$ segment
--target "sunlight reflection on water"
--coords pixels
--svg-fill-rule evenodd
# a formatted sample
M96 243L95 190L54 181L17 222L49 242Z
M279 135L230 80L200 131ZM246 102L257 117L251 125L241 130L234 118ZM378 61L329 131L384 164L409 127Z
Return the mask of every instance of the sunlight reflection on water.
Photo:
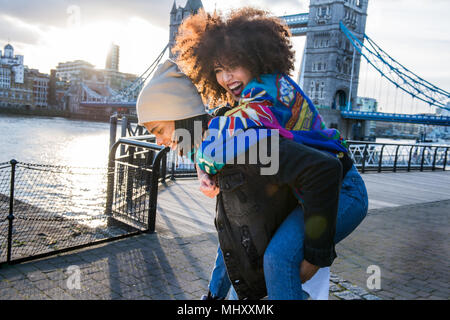
M23 163L50 165L50 167L28 169L23 164L21 173L17 179L17 190L15 198L48 211L57 212L68 218L72 217L84 224L95 227L105 224L104 218L94 218L103 214L106 197L107 162L109 143L109 123L104 123L52 118L0 115L0 162L4 162L14 159ZM2 194L8 190L0 190Z

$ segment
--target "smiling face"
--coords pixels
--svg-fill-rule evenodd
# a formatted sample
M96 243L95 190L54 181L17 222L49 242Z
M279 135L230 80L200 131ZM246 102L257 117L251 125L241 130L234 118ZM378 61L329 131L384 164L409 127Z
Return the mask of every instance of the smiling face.
M170 147L173 150L175 150L177 145L176 141L174 141L175 131L175 121L153 121L151 122L144 123L145 128L150 132L148 133L155 135L157 144Z
M231 68L223 66L218 63L216 63L214 67L214 71L216 75L216 79L220 86L221 86L232 96L235 101L239 101L241 95L243 90L253 77L251 73L248 69L240 66Z

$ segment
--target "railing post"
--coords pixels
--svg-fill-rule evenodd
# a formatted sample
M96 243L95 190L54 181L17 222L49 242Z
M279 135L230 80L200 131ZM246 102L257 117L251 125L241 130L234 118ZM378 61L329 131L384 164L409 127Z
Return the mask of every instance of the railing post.
M398 155L398 151L400 147L400 145L398 145L396 149L394 163L393 172L396 172L397 165Z
M164 153L163 158L162 156L161 171L161 179L163 183L165 182L167 170L167 153Z
M365 171L365 167L366 155L366 151L368 144L365 144L363 151L362 164L362 173L366 172Z
M383 144L381 149L379 162L378 167L378 174L379 172L380 174L382 165L383 153L385 145Z
M127 137L126 136L126 134L128 126L128 120L126 116L122 116L121 121L121 138ZM125 153L125 145L121 145L120 152L120 156L124 155Z
M424 159L426 147L425 145L423 148L421 162L420 170L421 172L423 171Z
M446 169L447 160L448 152L449 147L447 147L445 153L443 167L443 171L447 170Z
M170 149L167 147L158 152L154 158L152 168L151 182L150 193L148 219L148 232L152 233L155 231L156 217L157 202L158 190L158 183L161 166L161 162L164 157Z
M8 226L7 252L7 263L11 262L12 240L13 223L14 217L13 211L14 201L15 179L15 172L17 161L13 159L13 160L10 161L11 167L10 189L10 193L9 214L7 218L9 223Z
M128 157L127 175L126 188L126 197L127 209L131 211L133 199L133 188L134 186L135 168L133 167L134 163L134 157L136 148L134 147L129 146L128 151L129 154Z
M155 155L155 151L151 150L149 150L146 155L145 164L147 169L151 168L152 165L154 160ZM152 172L146 171L145 175L145 179L146 183L145 182L146 187L146 190L149 191L151 187L151 182Z
M170 178L172 181L175 180L175 161L172 161L171 166L171 176ZM175 157L171 157L173 158ZM171 159L173 160L175 159Z
M172 181L175 180L175 171L176 165L178 158L178 153L176 151L171 153L172 154L171 171L171 178L170 178Z
M116 141L117 127L117 114L113 114L110 118L110 140L109 149L111 149L111 148Z
M114 194L115 176L116 168L115 157L117 148L120 144L116 141L110 149L108 162L107 175L107 191L106 193L107 197L106 199L105 214L108 217L107 222L107 226L114 225L115 220L113 218L113 213L112 209L114 198Z
M143 135L143 130L144 128L143 127L138 125L137 130L137 134L138 136Z
M438 149L439 149L439 147L435 147L434 157L433 158L432 171L435 171L436 158Z
M412 156L412 152L414 148L414 146L411 146L409 155L408 166L407 171L410 172L411 164Z

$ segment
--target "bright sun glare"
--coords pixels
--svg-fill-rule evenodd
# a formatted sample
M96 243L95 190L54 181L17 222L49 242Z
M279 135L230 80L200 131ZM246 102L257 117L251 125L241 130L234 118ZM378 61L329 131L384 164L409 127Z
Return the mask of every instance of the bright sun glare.
M42 43L41 50L34 55L26 55L27 64L33 65L37 64L42 65L44 60L49 70L40 70L45 72L56 67L59 62L78 60L85 60L100 69L104 68L108 50L112 43L120 45L120 63L119 67L121 72L140 74L146 69L167 43L168 35L163 29L154 26L146 20L136 17L130 17L128 20L114 21L100 20L95 22L59 28L53 27L46 32L41 34L40 42ZM39 63L34 62L38 59Z

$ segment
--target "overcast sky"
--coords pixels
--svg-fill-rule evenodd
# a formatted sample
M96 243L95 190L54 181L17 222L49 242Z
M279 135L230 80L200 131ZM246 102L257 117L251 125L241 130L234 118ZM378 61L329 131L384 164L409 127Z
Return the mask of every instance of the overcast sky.
M107 50L112 41L120 46L120 71L138 74L142 73L167 43L169 34L169 13L173 4L173 0L26 0L0 0L0 50L9 40L15 49L15 53L24 55L24 64L48 74L59 62L81 59L88 61L100 68L104 68ZM450 11L450 0L369 0L369 6L366 32L373 40L398 61L427 80L446 90L450 90L450 20L447 15ZM277 15L308 12L309 0L254 0L250 1L234 0L223 1L211 0L202 0L205 9L210 12L216 8L225 11L230 8L245 5L253 5L269 10ZM297 51L297 70L300 65L304 43L304 37L294 38L294 44ZM186 0L178 0L177 5L185 6Z

